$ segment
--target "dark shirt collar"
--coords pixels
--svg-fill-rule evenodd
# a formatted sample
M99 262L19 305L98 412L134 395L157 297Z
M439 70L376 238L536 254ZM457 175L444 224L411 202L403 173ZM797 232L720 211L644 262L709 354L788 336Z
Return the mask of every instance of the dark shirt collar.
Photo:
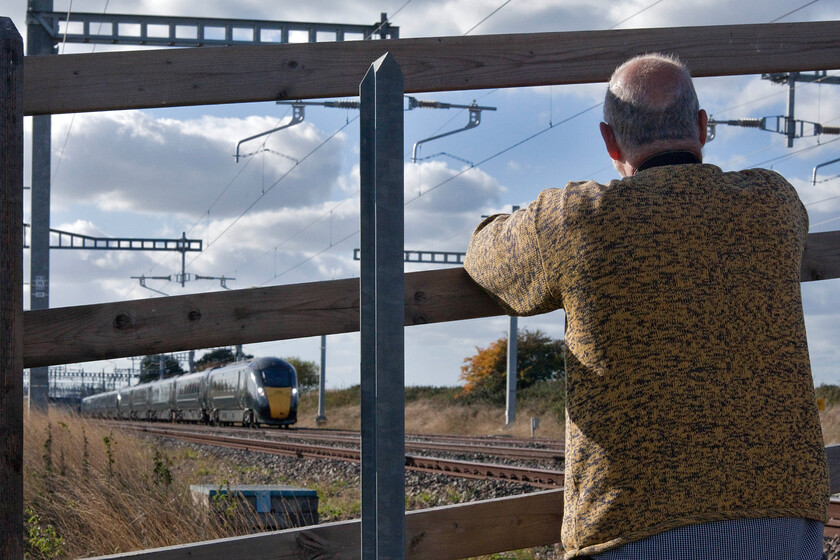
M650 157L641 163L635 171L638 172L654 167L670 165L693 164L698 164L703 162L692 152L679 150L681 151L672 151L660 153Z

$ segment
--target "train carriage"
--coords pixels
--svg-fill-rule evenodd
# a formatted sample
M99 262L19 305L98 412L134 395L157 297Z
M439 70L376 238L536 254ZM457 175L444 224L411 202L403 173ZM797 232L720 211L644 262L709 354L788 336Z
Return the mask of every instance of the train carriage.
M206 393L207 371L178 376L175 381L174 408L176 421L191 421L206 422L210 419L207 414Z
M114 417L118 419L131 419L132 406L131 399L132 387L123 387L117 391L117 405Z
M174 420L176 417L175 392L176 378L171 378L152 383L148 390L148 400L149 418L153 420Z
M286 427L296 423L298 402L297 375L292 364L277 358L256 358L251 360L230 364L207 371L198 372L91 396L83 399L81 410L83 415L114 418L204 422L209 423L239 423L252 426L271 425Z

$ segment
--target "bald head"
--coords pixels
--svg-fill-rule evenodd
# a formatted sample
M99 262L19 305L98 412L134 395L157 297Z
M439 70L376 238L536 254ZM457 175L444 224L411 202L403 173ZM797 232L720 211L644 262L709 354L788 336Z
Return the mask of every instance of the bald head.
M630 59L615 70L610 81L604 105L604 119L611 129L624 155L630 158L652 150L658 150L673 144L673 149L687 149L698 143L697 150L701 149L706 133L699 131L699 105L689 72L682 63L675 58L660 54L647 54Z

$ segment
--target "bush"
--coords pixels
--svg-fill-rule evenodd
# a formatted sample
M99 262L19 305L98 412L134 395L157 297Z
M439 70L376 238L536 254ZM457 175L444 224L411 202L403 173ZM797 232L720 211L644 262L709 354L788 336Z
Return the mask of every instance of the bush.
M834 385L821 385L816 388L816 397L825 399L826 405L832 405L840 403L840 386Z
M471 357L466 358L461 369L461 378L465 383L459 397L470 397L501 404L505 401L507 372L507 338L503 337L492 343L486 349L476 348L477 353ZM538 330L533 332L523 328L518 334L517 363L517 389L524 389L538 382L564 378L565 368L563 355L565 346L563 340L554 340Z
M297 373L298 388L303 393L308 392L319 387L320 381L320 370L314 361L303 360L298 357L285 357L283 359L291 364L295 369Z

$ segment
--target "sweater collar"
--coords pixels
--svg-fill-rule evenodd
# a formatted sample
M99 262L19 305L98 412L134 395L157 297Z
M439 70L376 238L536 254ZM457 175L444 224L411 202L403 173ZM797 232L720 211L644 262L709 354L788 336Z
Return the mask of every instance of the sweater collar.
M702 163L700 159L692 152L679 150L680 151L670 151L657 154L650 157L644 161L637 167L636 172L638 172L655 167L671 165L694 164Z

